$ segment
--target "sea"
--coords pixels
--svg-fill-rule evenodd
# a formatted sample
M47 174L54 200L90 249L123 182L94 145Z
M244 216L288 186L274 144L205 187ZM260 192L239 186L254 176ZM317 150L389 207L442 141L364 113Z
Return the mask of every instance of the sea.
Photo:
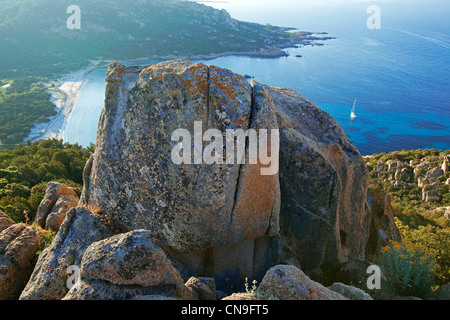
M277 1L257 0L226 1L204 2L204 4L228 11L232 17L240 20L280 26L318 33L325 32L336 39L324 41L322 46L308 46L284 49L290 56L270 59L239 56L228 56L199 62L226 68L243 75L250 75L255 81L274 86L294 89L311 100L338 121L350 139L363 155L407 149L433 148L450 150L450 1L442 0L417 1L413 0L366 1L344 0L281 0ZM64 126L64 141L85 146L95 142L99 116L104 104L105 68L96 68L87 75L80 96ZM356 117L353 121L349 115L356 99ZM149 60L138 64L153 64L161 61ZM137 62L121 62L130 65Z

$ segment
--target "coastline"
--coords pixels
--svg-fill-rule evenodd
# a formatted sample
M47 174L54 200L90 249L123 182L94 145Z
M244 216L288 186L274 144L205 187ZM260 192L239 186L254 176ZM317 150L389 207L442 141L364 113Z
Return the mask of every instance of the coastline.
M34 141L54 138L64 140L64 130L70 118L74 108L79 99L88 74L95 69L105 67L114 60L91 60L89 65L85 68L60 77L55 83L48 84L48 89L52 96L50 100L55 106L57 113L55 116L49 118L49 121L44 123L35 123L29 134L23 141L29 140ZM290 29L291 36L289 40L283 44L251 51L229 51L217 53L190 55L155 55L133 59L122 60L121 63L135 63L143 62L147 60L159 60L163 61L177 59L202 60L213 60L221 57L232 56L246 56L255 58L272 59L290 56L284 49L302 46L309 46L324 45L316 41L324 41L336 38L325 36L321 38L313 35L326 35L326 33L317 33L298 31L294 29Z
M30 130L30 134L23 141L31 140L33 142L38 140L51 139L63 139L64 132L64 128L73 110L73 109L81 95L81 91L86 81L87 76L93 69L97 68L98 62L92 60L91 63L87 68L70 73L62 76L54 82L47 84L48 90L51 95L50 101L55 105L56 115L49 118L48 122L34 124L34 127Z

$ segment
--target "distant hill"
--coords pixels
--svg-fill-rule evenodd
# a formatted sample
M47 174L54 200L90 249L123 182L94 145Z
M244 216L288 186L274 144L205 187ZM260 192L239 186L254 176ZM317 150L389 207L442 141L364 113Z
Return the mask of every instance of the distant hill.
M239 21L234 19L224 10L218 10L195 2L174 0L141 0L137 1L105 0L57 0L0 0L0 71L4 79L21 75L47 76L77 70L87 65L91 59L98 60L121 60L148 57L190 57L230 52L237 53L249 53L265 55L281 55L280 48L303 42L307 44L313 39L327 39L314 37L309 33L290 33L284 28ZM81 29L69 29L66 22L72 14L67 12L68 6L75 4L80 8Z

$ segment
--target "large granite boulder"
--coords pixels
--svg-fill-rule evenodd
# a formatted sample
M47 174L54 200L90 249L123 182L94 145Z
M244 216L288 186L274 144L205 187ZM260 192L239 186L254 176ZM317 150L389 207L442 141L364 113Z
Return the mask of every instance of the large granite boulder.
M149 229L156 239L181 252L206 249L212 246L239 242L248 239L258 239L268 232L274 236L278 231L279 197L278 175L263 176L259 173L260 165L222 164L177 164L172 161L172 150L178 143L172 141L172 134L179 129L185 129L194 136L194 122L202 122L201 134L208 129L217 129L224 133L226 129L272 128L277 126L273 106L263 106L261 111L252 113L252 86L242 77L227 70L200 64L193 64L186 60L179 60L146 67L127 67L114 63L110 65L107 76L106 100L99 124L96 148L88 181L80 203L106 214L128 230ZM202 146L194 145L194 151L199 152Z
M41 249L44 244L44 239L36 228L22 224L14 224L0 232L0 300L4 300L17 299L25 286L33 270L34 264L36 261L36 252Z
M260 272L262 275L273 262L273 239L279 232L280 193L278 171L271 175L260 174L268 166L261 162L239 161L237 144L228 148L225 137L227 130L255 131L277 129L275 108L269 95L259 93L263 88L250 85L243 77L227 70L185 60L175 60L152 66L128 67L115 63L111 64L107 73L106 100L99 124L95 153L88 163L80 205L94 211L106 214L116 223L126 230L147 229L173 258L175 264L185 265L186 275L209 275L242 274L241 278ZM172 158L173 150L179 145L179 141L173 141L173 133L180 129L201 141L207 153L207 141L218 139L205 136L210 128L224 134L223 142L218 142L219 149L223 148L224 154L218 157L218 162L226 157L224 163L209 164L204 161L196 162L196 156L202 153L202 146L192 141L187 142L195 159L188 155L193 164L175 163ZM243 143L244 151L251 147L244 137ZM229 161L228 156L233 151L235 161ZM260 96L258 105L254 106L255 96ZM200 138L196 132L200 123ZM263 245L267 247L254 254ZM273 152L277 156L277 144ZM238 248L238 252L228 253ZM269 151L272 145L269 138Z

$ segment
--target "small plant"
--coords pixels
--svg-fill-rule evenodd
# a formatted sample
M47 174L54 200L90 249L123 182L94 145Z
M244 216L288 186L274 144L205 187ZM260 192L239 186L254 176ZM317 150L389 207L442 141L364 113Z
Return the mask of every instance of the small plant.
M39 256L42 252L42 251L49 247L53 241L56 235L56 232L50 230L46 230L40 227L38 227L38 232L40 233L44 240L44 244L41 250L38 250L35 254Z
M245 281L245 289L247 294L250 294L255 295L257 288L257 281L255 280L252 281L252 286L253 287L249 288L248 278L246 276Z
M435 253L435 249L429 249L422 245L412 243L409 239L404 239L402 243L391 241L391 244L382 249L381 258L381 264L387 279L387 285L394 294L402 296L411 296L424 297L431 293L431 289L433 282L433 272L436 267Z

